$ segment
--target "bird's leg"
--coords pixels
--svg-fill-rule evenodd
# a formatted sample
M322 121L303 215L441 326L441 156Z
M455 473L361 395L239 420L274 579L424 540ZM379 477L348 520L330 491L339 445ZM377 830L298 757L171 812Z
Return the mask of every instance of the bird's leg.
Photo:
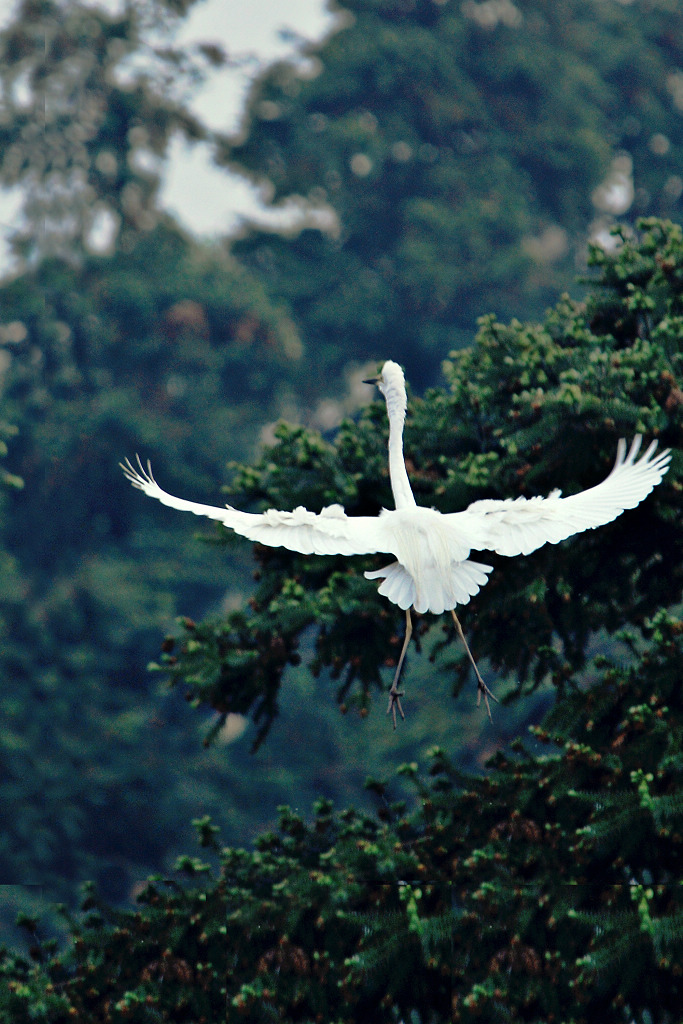
M397 685L406 652L412 633L412 625L410 609L406 609L406 628L404 641L394 678L389 694L389 702L387 714L392 713L394 730L396 727L396 707L405 721L405 716L401 704L400 698L404 692L399 690Z
M480 674L477 666L469 647L460 623L455 611L451 609L451 613L459 635L463 643L476 675L478 681L477 688L478 686L477 707L481 702L481 698L483 693L485 703L489 718L492 722L492 719L489 702L489 697L498 703L498 700L483 680Z

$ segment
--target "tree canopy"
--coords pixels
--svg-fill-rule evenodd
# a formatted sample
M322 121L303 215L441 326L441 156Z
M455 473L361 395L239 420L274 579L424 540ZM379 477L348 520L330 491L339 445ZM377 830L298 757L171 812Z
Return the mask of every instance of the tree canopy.
M70 944L64 952L42 938L37 920L22 918L32 942L28 957L4 954L3 1011L12 1020L251 1020L590 1021L674 1021L680 1005L683 922L679 868L683 826L680 590L680 373L682 230L652 219L611 255L596 251L597 283L582 305L564 298L541 325L483 320L478 345L451 358L448 390L432 390L418 405L433 432L412 430L409 454L417 487L440 500L476 489L535 487L559 466L568 482L582 482L619 434L641 428L675 449L670 473L643 506L603 531L498 570L490 607L479 601L475 613L479 646L490 662L517 670L511 697L539 683L540 664L558 688L558 699L542 724L493 758L484 774L466 774L437 746L426 767L406 763L397 772L413 789L414 799L395 798L391 779L367 779L378 806L375 814L318 801L311 821L285 807L277 830L261 835L252 850L222 846L209 817L194 821L208 860L182 855L177 878L151 877L134 910L114 910L89 890L80 916L69 917ZM166 655L168 671L196 697L223 713L233 697L263 716L272 713L281 675L303 625L317 624L319 636L313 670L344 671L347 691L358 681L358 704L364 710L391 632L390 614L358 596L363 583L343 569L329 571L286 553L260 551L261 579L251 609L199 627L187 622L179 652ZM289 504L330 486L330 469L360 459L368 475L345 468L337 483L362 497L375 480L375 459L363 457L372 440L380 460L380 409L376 406L355 425L346 423L334 448L307 432L286 430L261 464L239 474L251 495L276 493ZM349 659L353 632L370 608L374 628L363 630L361 657Z
M191 52L175 49L167 28L193 5L169 0L124 4L115 15L86 4L25 0L0 36L0 183L23 188L27 200L12 272L0 284L0 660L3 682L0 746L0 925L4 939L13 895L21 888L24 946L0 950L0 1020L21 1021L482 1021L675 1023L681 1002L681 457L683 244L681 226L681 9L667 0L542 3L352 0L337 5L338 30L255 81L239 139L213 136L190 112L186 101L207 67L227 59L211 42ZM390 502L384 403L341 392L369 363L391 357L405 364L411 384L405 454L418 501L450 512L478 498L579 490L605 478L620 438L641 432L674 450L670 473L645 503L609 526L523 559L497 559L490 583L461 617L485 676L502 700L491 724L477 713L467 661L449 623L421 617L407 668L406 723L394 734L383 712L404 621L361 574L375 559L312 559L251 546L193 520L147 504L121 477L116 463L139 450L170 490L212 502L222 482L243 509L343 503L350 514L373 514ZM164 155L175 132L217 142L220 160L270 185L274 204L293 199L305 218L280 234L246 225L240 238L209 245L186 236L157 206ZM334 399L322 433L310 428L321 400ZM75 892L90 877L79 912ZM41 909L62 899L60 915Z
M449 386L412 399L406 430L406 451L417 503L447 511L461 509L477 497L510 497L547 493L560 484L567 494L587 487L607 476L619 439L641 432L675 449L680 445L679 379L681 240L680 227L649 220L639 241L622 237L616 256L594 247L592 261L598 273L595 288L585 302L562 298L540 324L482 318L475 345L453 352L444 369ZM476 624L477 648L498 674L511 676L513 691L528 691L549 677L562 693L567 680L584 666L587 644L601 630L613 632L628 622L640 627L660 607L673 605L680 595L678 515L680 507L674 469L645 505L607 528L577 536L560 557L550 544L527 559L492 558L496 571L463 616ZM386 651L395 649L401 616L363 580L362 569L375 564L372 560L299 556L283 550L257 547L258 587L243 607L224 619L188 626L181 646L163 659L173 680L190 681L191 695L221 712L253 712L265 731L274 714L282 675L288 663L298 662L301 638L316 624L314 673L327 669L339 681L338 700L366 710L372 693L381 683ZM320 508L337 501L351 514L374 514L391 505L386 454L386 417L382 401L369 406L357 422L345 421L333 443L305 428L282 425L278 441L255 466L240 467L231 490L258 508ZM452 626L433 654L447 646L455 635ZM464 657L460 662L460 683L470 671ZM655 518L656 530L641 527Z
M308 45L305 62L280 64L267 71L252 89L241 136L225 143L224 160L270 185L274 205L293 200L334 213L330 230L308 229L291 238L252 227L234 250L258 272L273 294L288 301L308 349L322 367L352 357L398 358L418 384L432 383L443 352L469 339L477 317L488 310L507 320L524 308L526 317L540 316L561 290L572 288L577 266L584 265L587 235L607 219L623 214L631 223L641 215L673 216L683 192L681 82L683 23L679 6L666 2L625 4L578 0L553 6L539 0L517 3L420 3L391 0L346 0L338 6L341 29L321 42Z

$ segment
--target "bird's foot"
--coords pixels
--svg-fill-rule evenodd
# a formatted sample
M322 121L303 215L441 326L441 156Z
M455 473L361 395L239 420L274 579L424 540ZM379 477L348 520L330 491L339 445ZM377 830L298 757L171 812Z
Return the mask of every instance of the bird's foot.
M490 722L492 720L491 712L489 702L489 697L497 703L498 700L483 680L468 644L459 620L454 610L450 611L457 630L476 675L478 692L477 697L477 706L479 707L481 703L482 694L483 696Z
M489 719L492 722L492 717L489 702L489 697L498 704L498 700L481 677L477 671L477 676L478 680L477 685L477 707L479 707L481 703L482 694L483 696Z
M396 683L395 679L389 692L389 704L387 710L387 714L392 714L394 730L397 726L396 710L398 709L402 719L405 720L405 715L403 711L400 699L404 694L404 691L398 689Z

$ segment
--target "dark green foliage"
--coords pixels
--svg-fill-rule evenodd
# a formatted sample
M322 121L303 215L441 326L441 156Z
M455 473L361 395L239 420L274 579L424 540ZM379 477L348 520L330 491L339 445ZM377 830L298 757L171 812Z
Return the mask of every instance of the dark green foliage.
M4 458L7 454L7 440L16 436L16 428L12 425L4 422L0 422L0 457ZM5 487L11 487L20 488L24 485L20 477L10 473L2 466L0 469L0 483Z
M394 799L395 782L367 781L378 803L375 815L318 802L312 822L283 808L278 831L262 834L251 851L222 847L209 817L194 822L208 861L184 855L177 864L187 881L152 878L133 911L114 911L91 892L63 953L40 941L40 927L28 920L29 956L4 955L3 1009L7 1020L200 1021L483 1021L674 1024L678 1019L683 987L683 894L681 890L683 697L683 625L678 614L656 608L680 600L676 463L647 502L635 546L626 527L581 557L609 569L608 580L583 568L572 552L581 538L549 551L558 566L520 559L493 590L493 614L479 602L476 643L493 659L522 660L522 639L547 631L548 643L531 652L540 662L563 640L561 671L553 670L561 698L530 739L494 756L485 775L468 775L438 746L430 752L427 779L414 762L397 770L414 799ZM563 300L540 326L483 321L478 348L455 355L447 371L453 388L413 403L409 455L418 493L441 504L476 493L524 493L530 484L548 486L554 469L573 486L583 486L587 456L607 462L617 436L641 428L675 445L679 435L677 288L666 288L683 263L680 228L648 221L639 237L608 258L595 253L599 284L583 307ZM364 706L386 647L392 611L361 597L362 580L341 566L260 550L261 578L251 607L208 625L185 622L185 640L164 652L173 679L223 714L233 706L256 711L262 732L274 711L283 668L313 623L320 629L313 669L330 668ZM384 465L381 405L374 405L357 425L345 424L333 448L301 429L280 428L279 442L256 467L240 469L237 479L254 500L277 495L280 505L343 496L350 509L369 510L389 496L368 489L365 462L380 475ZM510 625L492 645L498 607L508 611ZM583 657L599 626L605 652ZM351 636L361 615L372 615L373 628ZM627 318L634 294L648 318Z
M182 102L210 55L144 45L141 30L189 8L185 0L129 4L121 17L43 0L21 4L17 21L2 33L2 181L32 186L16 252L33 260L0 290L3 419L18 426L3 465L24 491L0 488L1 881L24 880L23 953L0 951L0 1020L9 1022L317 1021L677 1024L682 1003L680 493L683 245L680 228L654 219L617 233L614 252L592 251L592 288L584 304L565 297L538 323L519 323L571 283L610 160L623 149L633 161L635 196L627 215L676 212L681 180L681 11L673 3L424 3L348 0L346 28L309 52L323 61L317 77L280 65L256 83L243 140L223 155L274 183L276 201L295 193L335 211L339 234L247 235L237 249L250 269L192 244L157 213L160 160L174 131L204 137ZM256 586L247 600L250 546L237 540L223 551L193 543L197 522L147 503L118 476L117 460L140 449L169 489L210 500L229 458L249 459L256 430L299 393L316 400L347 361L399 357L416 385L433 378L433 360L467 339L474 314L490 309L474 347L451 355L445 387L411 401L406 450L418 501L451 511L479 497L579 489L605 477L619 438L640 431L675 449L671 471L650 499L611 526L525 559L497 560L495 576L462 616L488 679L510 702L496 710L496 725L510 734L558 693L551 716L475 775L497 740L467 691L469 717L446 695L470 674L449 624L420 619L407 673L407 723L393 734L383 713L404 619L361 576L377 559L303 559L278 550L256 549ZM330 443L307 429L283 425L257 465L233 467L232 500L253 508L344 503L348 512L373 514L390 502L384 406L376 401ZM163 640L159 670L201 711L198 717L144 675L144 663L171 625L177 603L190 612L213 603L214 614ZM79 914L62 911L63 942L38 914L41 887L67 901L83 875L94 877ZM91 227L107 213L118 230L112 258L94 257ZM150 75L120 88L120 63L143 52ZM185 820L194 815L201 856L178 855ZM278 828L239 848L285 799ZM357 781L369 769L376 813L362 808ZM386 752L406 762L387 783ZM425 724L435 749L416 760ZM227 742L250 714L245 743ZM230 829L224 849L214 819Z
M680 847L683 840L681 660L683 627L678 617L655 607L679 598L676 465L644 507L670 528L640 528L635 547L625 527L594 554L590 544L573 560L581 539L549 551L558 566L521 559L493 590L493 613L479 604L476 641L491 659L521 660L535 632L548 641L530 654L550 660L550 643L563 638L560 700L528 746L495 756L485 777L466 776L438 747L431 753L430 782L422 779L416 764L405 764L399 774L415 789L416 809L392 801L387 783L368 783L379 800L377 817L348 810L335 815L321 802L310 826L290 811L283 812L279 833L262 835L253 852L220 848L208 818L196 823L202 844L219 856L215 880L202 862L185 856L179 863L191 883L152 881L135 912L114 913L103 906L75 930L69 953L55 958L37 948L35 967L6 957L12 1013L21 1022L22 1005L48 998L47 983L59 990L63 1014L144 1021L184 1019L442 1021L676 1021L682 994L683 910L680 886ZM483 321L478 348L455 356L448 370L452 392L433 392L413 407L409 439L423 437L409 454L417 492L447 506L451 498L549 487L551 473L582 487L587 456L607 462L617 436L640 428L675 445L679 431L677 317L678 290L665 288L681 267L681 232L671 225L649 222L640 239L607 258L595 252L600 285L582 308L564 299L540 326ZM184 643L165 654L174 679L217 709L256 707L262 729L273 712L283 666L295 658L300 631L316 621L320 629L315 666L361 682L357 700L363 708L382 654L367 657L366 648L383 643L381 607L361 598L362 581L340 568L265 549L259 553L261 580L251 607L211 626L186 622ZM342 493L349 508L367 511L388 497L368 490L363 465L382 473L384 441L374 405L356 427L345 423L334 449L300 429L280 428L279 443L256 468L242 468L237 481L255 499L330 500ZM632 627L615 635L610 652L584 661L584 645L599 626L610 631L626 622ZM352 623L359 614L371 614L374 630L363 629L363 656L350 660ZM621 328L635 292L649 319L632 318L629 333ZM508 610L510 625L487 650L499 607ZM582 567L582 559L610 566L608 581ZM562 589L585 573L583 597ZM667 573L638 569L642 559L661 567L666 556ZM621 329L607 332L607 309Z
M467 341L477 316L490 309L505 320L522 310L537 317L559 292L573 286L577 263L584 264L588 224L608 214L675 216L680 208L682 161L681 81L683 22L679 4L628 4L572 0L559 6L536 0L507 3L406 3L395 0L346 0L338 6L341 28L321 42L308 44L304 64L279 64L265 72L251 92L243 133L225 145L225 161L272 185L274 204L294 196L333 212L334 227L327 233L308 228L293 238L253 228L234 250L260 274L278 300L286 300L318 369L311 368L313 384L349 358L392 357L406 364L414 383L432 382L434 358ZM634 195L616 208L598 185L613 178L612 161L619 156L633 172Z
M102 535L118 539L129 530L132 510L140 507L121 480L118 510L101 507L101 494L107 489L114 460L141 447L152 458L159 447L176 465L189 464L185 487L214 478L239 445L248 450L260 418L252 409L268 395L277 403L276 381L285 386L288 365L298 352L291 326L267 303L258 284L226 256L201 252L175 229L166 224L140 240L136 248L111 260L91 258L77 271L58 261L44 262L38 270L5 284L0 293L4 320L22 328L22 341L6 347L9 363L5 385L5 405L20 427L20 437L13 447L14 462L25 473L26 489L16 500L15 533L10 542L37 562L82 557L84 532L93 546L101 545ZM43 512L47 504L53 511L47 523Z
M478 602L477 643L492 663L546 665L561 697L542 725L492 758L485 774L469 775L438 746L431 751L427 779L414 761L397 770L414 799L394 798L395 783L367 781L378 803L375 815L318 801L311 823L283 808L278 830L261 835L251 850L222 848L209 816L194 822L208 861L184 855L176 865L187 881L152 877L133 910L113 910L91 891L62 951L42 939L40 923L27 918L28 955L3 954L0 1011L8 1021L269 1021L575 1022L676 1024L683 995L683 891L679 882L683 833L683 696L683 624L678 613L657 606L680 601L678 460L645 505L634 539L626 516L596 550L590 536L550 550L548 561L516 559L489 584L490 606ZM413 403L407 450L419 498L441 505L479 493L514 493L551 486L551 475L583 487L593 461L607 465L617 437L641 428L676 447L680 437L678 287L672 287L683 264L680 228L652 220L610 257L595 253L599 284L583 307L564 299L539 326L483 321L478 347L454 356L447 370L452 389ZM197 703L208 702L222 715L234 705L257 714L262 737L276 708L282 670L318 629L313 671L329 668L363 710L385 654L393 616L347 566L259 551L260 581L251 605L209 625L187 622L179 647L165 643L166 667ZM370 490L385 464L381 406L373 405L356 426L346 423L333 447L301 429L281 428L278 443L256 467L240 469L236 480L255 502L276 494L281 504L343 496L350 509L368 511L388 498L386 481ZM372 629L357 625L363 614L372 616ZM519 690L534 683L521 674Z
M628 621L640 627L658 608L679 601L682 587L679 462L683 423L678 382L683 376L678 278L683 269L681 228L663 222L647 221L640 241L624 242L612 257L596 249L592 258L599 275L586 303L563 298L541 324L500 324L492 317L483 318L475 346L453 353L445 371L450 387L411 401L405 439L408 463L418 503L450 512L477 498L543 494L562 484L566 494L596 484L608 474L619 439L640 432L674 449L672 469L647 502L607 527L575 537L560 548L548 545L527 559L492 558L497 568L487 586L462 615L466 625L476 623L476 649L501 674L511 674L518 692L529 692L549 676L560 692L577 686L588 644L602 629L612 633ZM338 699L366 708L401 625L403 617L363 581L362 572L378 560L308 558L277 549L256 548L258 585L247 607L208 627L192 627L165 661L173 681L185 683L192 697L220 711L254 709L263 735L274 712L284 666L298 659L298 646L314 622L318 626L313 671L329 670L341 683ZM267 450L255 467L241 467L230 489L256 508L304 505L315 510L339 500L350 514L373 514L392 501L387 480L384 406L375 404L356 423L344 422L333 444L302 428L280 427L277 445ZM463 658L459 663L461 685L469 672ZM435 652L454 641L453 629ZM608 334L607 317L618 327Z
M592 689L563 702L534 736L548 747L496 756L485 777L465 776L438 747L431 751L428 780L410 763L398 770L415 792L416 810L391 800L391 787L377 780L367 783L379 800L376 817L350 810L334 813L329 801L318 801L312 823L282 808L278 831L261 835L252 851L221 848L209 818L194 822L215 871L199 858L181 857L177 865L187 881L152 879L134 911L114 913L90 894L84 905L85 915L72 921L70 948L58 956L34 941L33 962L6 956L3 967L11 986L4 996L6 1020L201 1021L310 1021L365 1020L583 1022L677 1021L683 992L683 893L680 886L683 804L681 761L683 622L661 612L638 639L626 637L631 659L596 659ZM51 1002L54 1016L27 1016Z
M273 418L296 361L296 337L290 325L269 305L257 283L223 253L202 251L169 224L160 225L114 258L87 257L75 268L53 259L0 286L3 416L17 425L4 463L25 487L4 489L0 495L0 546L3 570L0 591L0 664L4 681L0 746L0 805L6 826L0 856L0 878L6 882L43 882L55 898L69 899L84 877L98 877L111 899L126 896L134 878L162 865L182 828L176 786L188 788L179 763L201 747L182 717L183 707L151 690L146 664L173 623L178 600L203 607L220 599L226 590L225 566L195 540L198 523L170 517L155 530L142 500L125 482L116 463L138 450L154 458L162 475L171 463L181 472L176 488L191 491L216 484L229 457L248 455L269 400ZM227 589L237 592L247 571L233 560ZM157 827L150 824L150 807L156 807ZM188 817L196 805L188 793Z

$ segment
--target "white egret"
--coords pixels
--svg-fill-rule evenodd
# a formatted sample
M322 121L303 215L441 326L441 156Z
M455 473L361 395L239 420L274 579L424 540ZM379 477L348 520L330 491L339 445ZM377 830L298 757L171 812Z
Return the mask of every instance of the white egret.
M526 555L547 543L557 543L576 533L609 523L627 509L637 506L661 480L671 462L669 449L655 456L656 440L637 461L642 438L636 435L627 454L625 440L619 439L614 467L603 483L563 499L558 489L546 497L478 500L463 511L445 514L416 504L405 466L402 437L407 405L403 371L396 362L386 361L379 377L365 383L377 384L385 399L389 422L388 460L395 510L382 510L377 517L348 517L341 505L330 505L317 514L299 505L293 512L269 509L262 513L246 513L228 506L216 507L178 498L164 491L154 479L149 461L145 470L138 456L136 469L128 460L120 466L133 486L170 507L214 519L252 541L305 554L352 556L383 552L393 555L396 560L381 569L365 572L367 579L381 579L379 592L406 612L406 634L389 695L389 708L396 726L396 708L404 718L398 682L412 630L411 607L418 613L450 611L477 677L478 703L483 695L490 718L489 697L496 699L480 675L454 609L465 604L485 585L492 566L469 559L471 551L491 550L502 556Z

